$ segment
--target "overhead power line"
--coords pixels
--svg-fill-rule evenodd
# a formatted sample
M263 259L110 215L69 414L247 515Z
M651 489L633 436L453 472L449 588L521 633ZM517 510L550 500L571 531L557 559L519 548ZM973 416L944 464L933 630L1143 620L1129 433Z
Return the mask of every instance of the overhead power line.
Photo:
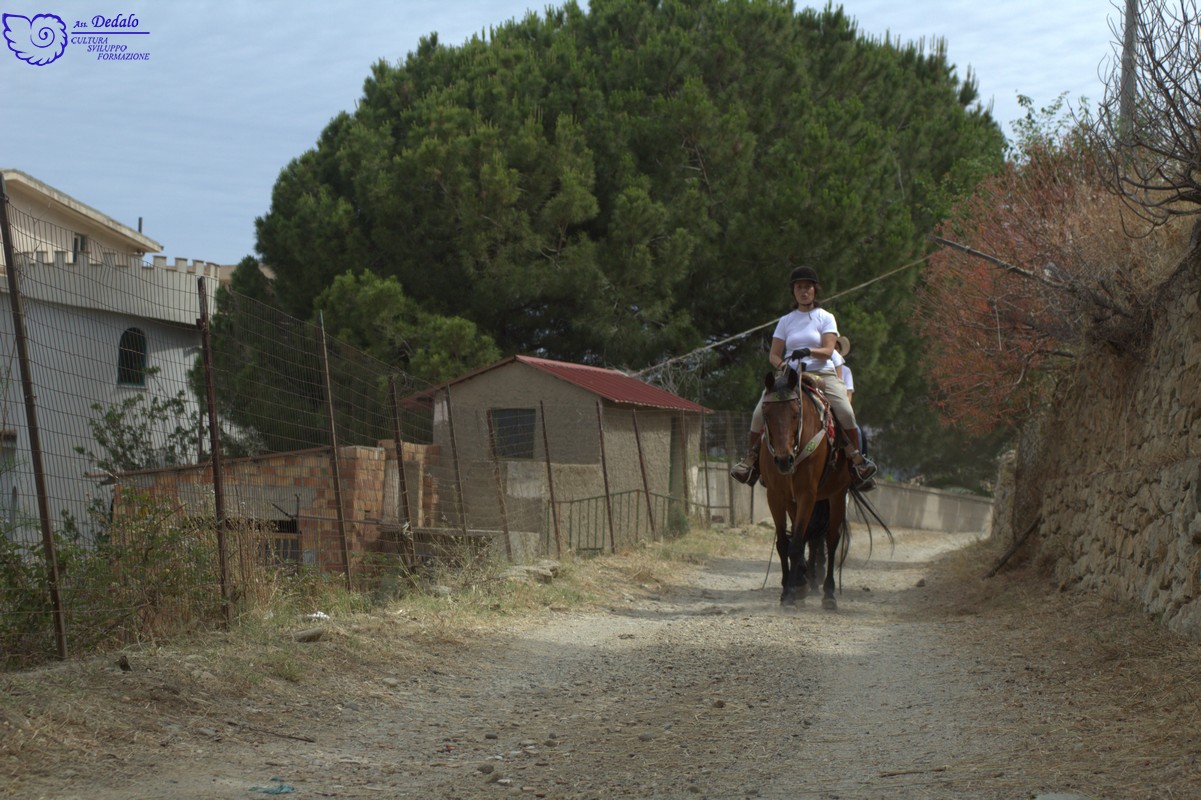
M668 367L673 364L687 360L699 354L738 340L759 331L774 326L778 321L777 317L769 321L715 342L704 345L679 356L673 357L657 364L647 367L631 374L637 377ZM924 262L931 256L929 254L895 269L825 298L824 302L831 302L839 298L860 290L877 282L887 279L908 269Z

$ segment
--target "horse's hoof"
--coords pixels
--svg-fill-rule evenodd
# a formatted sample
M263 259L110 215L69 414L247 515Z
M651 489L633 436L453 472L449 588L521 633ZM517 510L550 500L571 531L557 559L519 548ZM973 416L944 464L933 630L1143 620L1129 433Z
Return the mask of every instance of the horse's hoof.
M824 597L822 603L823 609L830 610L837 610L837 603L834 597Z

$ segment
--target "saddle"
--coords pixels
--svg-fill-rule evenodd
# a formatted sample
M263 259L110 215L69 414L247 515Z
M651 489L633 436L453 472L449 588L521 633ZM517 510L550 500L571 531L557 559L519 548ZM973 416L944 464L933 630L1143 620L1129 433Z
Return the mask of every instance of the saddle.
M801 376L801 382L802 396L808 396L815 406L818 412L826 422L827 440L832 449L835 445L838 429L836 425L836 420L824 391L824 382L821 378L805 371Z

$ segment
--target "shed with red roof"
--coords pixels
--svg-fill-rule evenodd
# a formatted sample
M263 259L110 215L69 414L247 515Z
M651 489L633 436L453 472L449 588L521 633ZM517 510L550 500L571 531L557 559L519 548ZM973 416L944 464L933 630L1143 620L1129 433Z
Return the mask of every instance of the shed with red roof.
M690 455L698 452L705 407L616 370L520 355L514 355L408 398L408 402L432 407L432 439L442 454L438 483L447 524L468 529L506 531L514 559L564 550L609 550L649 538L658 538L684 527L697 485L696 464L689 464Z

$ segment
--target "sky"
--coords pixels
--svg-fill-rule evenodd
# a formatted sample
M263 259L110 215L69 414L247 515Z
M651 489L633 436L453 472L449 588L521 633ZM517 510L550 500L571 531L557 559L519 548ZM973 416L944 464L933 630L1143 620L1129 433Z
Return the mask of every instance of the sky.
M111 4L82 0L0 0L0 14L27 18L53 14L66 24L66 47L22 47L23 61L0 34L0 167L18 169L135 229L142 219L144 234L163 245L163 256L232 264L255 252L254 219L268 213L274 181L288 163L314 147L323 129L337 113L353 110L375 61L402 62L424 36L436 32L441 43L455 46L504 22L560 4L525 0L346 0L336 3L301 0L129 0ZM1107 0L1007 0L1002 4L971 0L847 0L841 4L863 34L906 41L946 39L949 59L962 79L971 68L984 102L1009 136L1012 121L1023 116L1016 95L1028 95L1040 109L1066 92L1071 106L1094 106L1103 98L1103 78L1115 58L1111 20L1120 21L1121 13ZM100 31L108 52L88 52L90 33ZM796 0L796 7L825 4ZM21 19L9 18L8 27L21 26ZM104 58L116 50L127 59Z

